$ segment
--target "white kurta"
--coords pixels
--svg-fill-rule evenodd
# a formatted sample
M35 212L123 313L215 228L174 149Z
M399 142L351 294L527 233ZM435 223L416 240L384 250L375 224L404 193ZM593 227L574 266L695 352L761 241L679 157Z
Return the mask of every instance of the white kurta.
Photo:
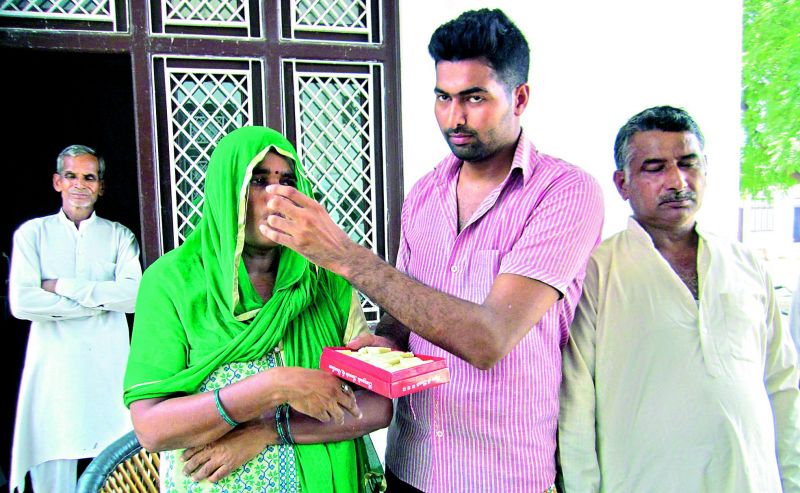
M627 230L612 237L599 246L589 262L583 293L565 352L559 428L559 452L566 492L782 492L800 492L800 395L797 356L787 330L782 327L769 276L756 258L739 244L699 232L701 238L698 250L699 302L695 299L637 222L631 219Z
M61 213L31 220L20 226L14 235L9 292L11 311L15 317L32 321L18 399L10 478L10 490L24 486L25 475L33 466L50 460L94 457L114 440L132 429L129 414L122 401L123 378L129 349L129 334L125 312L133 312L141 273L138 244L133 234L125 226L93 215L80 223L79 229ZM57 279L56 295L40 288L42 279Z

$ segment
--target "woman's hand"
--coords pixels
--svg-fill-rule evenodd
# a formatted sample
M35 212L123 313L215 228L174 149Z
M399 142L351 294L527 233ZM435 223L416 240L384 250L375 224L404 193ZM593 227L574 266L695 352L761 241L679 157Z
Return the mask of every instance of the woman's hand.
M322 371L295 367L288 367L286 373L286 388L287 402L295 411L305 414L325 423L332 419L338 424L344 424L345 411L357 419L361 419L362 413L358 406L354 393L350 385L335 377Z
M236 428L220 438L208 444L202 446L187 448L181 456L185 463L183 472L197 482L205 479L214 483L220 480L244 464L264 450L266 445L276 442L275 437L269 437L270 431L275 428L264 424L260 419Z

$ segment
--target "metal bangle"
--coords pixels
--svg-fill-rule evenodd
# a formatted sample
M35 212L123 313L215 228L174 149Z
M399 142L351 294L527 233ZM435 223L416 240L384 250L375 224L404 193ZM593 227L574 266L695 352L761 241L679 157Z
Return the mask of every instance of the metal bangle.
M289 443L293 445L296 443L293 438L290 428L290 408L288 404L284 404L285 408L284 416L284 420L286 428L285 432L286 438Z
M220 388L215 389L213 393L216 406L218 412L225 422L232 427L236 427L240 424L232 419L227 413L223 407L219 396Z
M279 405L276 409L275 421L277 433L282 445L289 445L289 442L283 429L282 416L283 409L283 405Z

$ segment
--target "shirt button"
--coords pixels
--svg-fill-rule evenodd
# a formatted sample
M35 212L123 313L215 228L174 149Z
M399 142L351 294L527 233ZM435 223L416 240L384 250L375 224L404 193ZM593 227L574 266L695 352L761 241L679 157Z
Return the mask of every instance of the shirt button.
M458 271L458 267L456 265L452 265L450 269L452 273L457 273Z
M442 432L441 430L436 432L436 437L438 438L442 438L444 435L443 430Z

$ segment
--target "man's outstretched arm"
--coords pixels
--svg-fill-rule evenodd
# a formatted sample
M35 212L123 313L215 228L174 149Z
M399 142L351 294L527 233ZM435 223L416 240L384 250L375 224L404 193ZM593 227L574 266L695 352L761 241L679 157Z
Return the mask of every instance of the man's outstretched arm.
M262 233L271 240L295 250L316 264L342 276L401 323L422 337L481 369L489 369L506 356L559 298L559 292L550 285L522 276L511 274L499 274L483 304L472 303L436 290L414 280L387 264L369 250L354 243L330 218L322 206L293 188L276 186L267 191L275 195L269 201L270 208L278 214L270 216L260 224Z

